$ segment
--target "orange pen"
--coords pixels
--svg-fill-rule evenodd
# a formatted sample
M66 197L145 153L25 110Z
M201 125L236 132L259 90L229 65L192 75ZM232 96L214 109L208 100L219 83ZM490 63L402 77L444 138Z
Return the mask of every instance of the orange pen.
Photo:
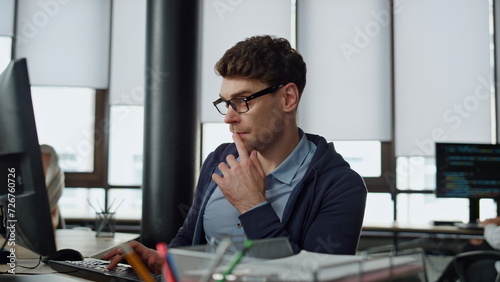
M147 268L134 251L128 244L124 244L120 246L124 253L124 257L126 260L142 281L149 282L154 282L154 280L151 276L148 269Z

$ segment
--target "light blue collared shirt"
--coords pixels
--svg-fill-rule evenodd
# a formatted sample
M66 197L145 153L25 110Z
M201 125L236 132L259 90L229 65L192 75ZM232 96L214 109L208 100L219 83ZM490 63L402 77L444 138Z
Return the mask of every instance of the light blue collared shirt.
M316 150L316 145L307 139L305 134L300 129L301 139L298 145L290 155L272 172L266 178L266 192L265 194L267 201L259 204L259 206L269 202L281 220L287 202L291 192L294 188L302 179L307 169ZM223 195L219 187L217 187L209 199L203 216L205 233L207 242L211 242L212 237L217 242L224 237L228 236L245 239L244 231L238 218L240 214L235 207L230 204Z

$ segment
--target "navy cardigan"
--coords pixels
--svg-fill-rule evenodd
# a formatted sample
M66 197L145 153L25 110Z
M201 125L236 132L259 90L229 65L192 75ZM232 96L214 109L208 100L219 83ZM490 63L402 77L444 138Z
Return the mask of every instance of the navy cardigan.
M364 214L367 192L364 181L334 149L333 143L329 143L321 136L306 134L307 138L315 144L317 148L309 167L301 182L295 187L290 196L283 213L283 220L281 221L269 203L253 209L239 216L246 235L250 239L258 239L278 237L287 237L290 242L295 253L304 250L315 252L335 254L355 254L361 230ZM203 214L208 200L217 185L211 180L211 175L218 170L218 164L225 161L227 154L239 155L233 143L221 145L208 156L202 167L194 199L193 204L183 225L169 245L171 247L202 244L206 243L203 225Z

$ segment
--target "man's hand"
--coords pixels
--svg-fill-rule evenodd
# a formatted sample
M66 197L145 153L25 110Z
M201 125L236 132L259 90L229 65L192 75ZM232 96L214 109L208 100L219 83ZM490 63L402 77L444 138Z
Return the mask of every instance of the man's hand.
M480 222L483 227L484 227L489 224L493 224L500 225L500 217L495 217L497 218L492 218L484 220L485 221Z
M132 241L127 244L134 250L134 251L143 262L147 265L151 272L156 273L161 273L161 266L165 263L165 259L159 255L155 250L148 248L136 241ZM116 248L105 254L103 258L105 260L111 260L107 268L108 269L114 269L124 258L123 252L121 248Z
M265 182L266 176L257 157L257 153L254 149L249 155L241 138L238 134L233 133L233 138L240 157L240 162L232 155L228 155L226 159L227 163L220 163L218 167L222 173L223 177L215 173L212 176L213 181L217 183L227 200L242 214L254 207L256 205L266 200L265 195Z

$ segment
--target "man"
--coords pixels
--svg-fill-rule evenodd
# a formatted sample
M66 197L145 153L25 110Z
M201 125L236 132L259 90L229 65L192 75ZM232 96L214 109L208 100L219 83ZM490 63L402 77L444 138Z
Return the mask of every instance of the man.
M226 52L216 65L216 70L223 78L220 95L214 104L229 126L234 143L221 145L207 157L202 167L193 204L182 227L168 246L173 247L217 242L220 238L227 236L255 239L279 237L287 237L295 253L304 250L315 252L338 254L355 254L364 214L367 191L362 179L335 150L332 143L328 144L324 138L316 135L305 134L297 125L297 109L306 81L306 66L301 55L294 50L286 39L267 36L257 36L238 43ZM158 270L161 262L154 251L134 242L132 246L151 269ZM109 268L113 268L121 258L119 249L106 254L105 259L112 259Z
M484 229L484 239L469 239L469 241L463 248L460 253L465 253L477 251L496 251L500 250L500 217L486 219L478 222ZM496 261L492 259L486 259L477 259L469 264L467 268L469 273L475 273L473 281L500 281L500 261ZM459 278L453 260L446 267L437 280L437 282L444 282L457 281Z
M65 178L64 173L61 169L58 163L59 159L58 155L54 149L54 148L49 145L43 144L39 146L42 154L42 161L43 169L45 177L45 181L48 197L51 213L52 224L54 229L59 228L65 228L65 223L60 214L58 203L65 185Z

